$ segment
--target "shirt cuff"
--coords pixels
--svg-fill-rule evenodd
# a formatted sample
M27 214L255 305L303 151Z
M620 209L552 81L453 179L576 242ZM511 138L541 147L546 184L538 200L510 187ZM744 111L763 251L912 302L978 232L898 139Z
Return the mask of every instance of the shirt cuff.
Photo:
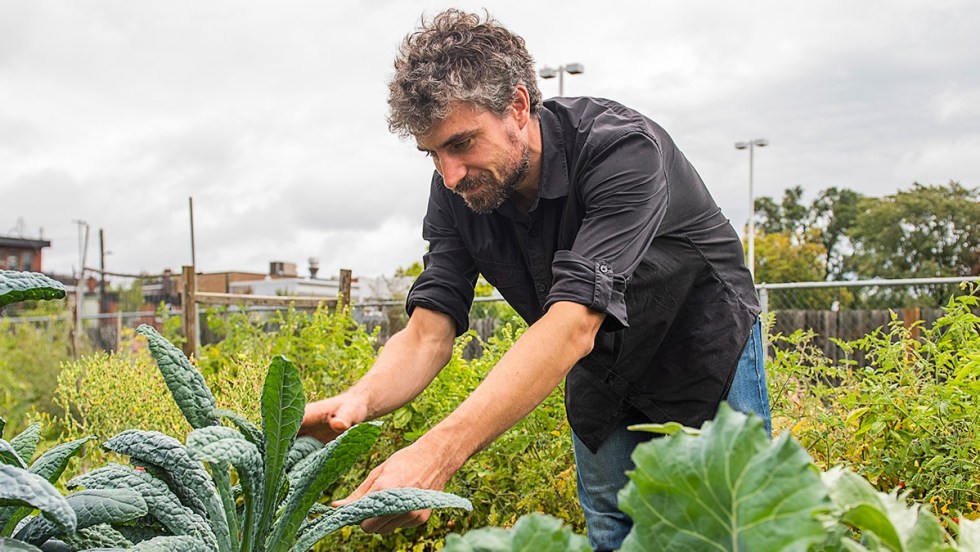
M602 259L590 260L568 249L556 252L552 265L553 283L545 307L546 309L557 301L568 301L584 305L594 311L607 314L602 329L613 331L629 327L624 294L626 283L626 277L614 273L612 264Z

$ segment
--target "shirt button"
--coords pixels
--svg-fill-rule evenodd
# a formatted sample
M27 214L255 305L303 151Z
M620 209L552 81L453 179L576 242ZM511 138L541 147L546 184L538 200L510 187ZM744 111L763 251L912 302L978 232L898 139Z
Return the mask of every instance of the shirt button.
M541 283L537 284L537 290L539 293L543 293L547 291L547 287L544 283Z
M604 273L608 273L608 269L609 270L607 265L600 265L599 269L601 273L606 274Z

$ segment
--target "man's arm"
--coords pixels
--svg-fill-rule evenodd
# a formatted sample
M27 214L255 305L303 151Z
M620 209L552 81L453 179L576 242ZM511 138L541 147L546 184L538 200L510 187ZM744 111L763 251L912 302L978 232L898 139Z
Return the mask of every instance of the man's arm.
M307 404L299 435L310 435L324 442L328 442L353 425L385 415L406 404L420 394L451 358L456 327L450 316L417 306L406 327L388 340L369 372L342 394Z
M531 326L502 358L478 387L455 411L411 445L399 451L370 473L366 480L347 498L335 504L343 505L371 492L393 487L413 487L441 490L452 476L468 459L525 416L539 404L557 387L574 364L591 351L595 336L605 316L576 303L560 302L551 306L545 316ZM361 526L365 531L387 533L397 528L414 526L425 522L430 514L427 510L396 516L388 516L365 521Z

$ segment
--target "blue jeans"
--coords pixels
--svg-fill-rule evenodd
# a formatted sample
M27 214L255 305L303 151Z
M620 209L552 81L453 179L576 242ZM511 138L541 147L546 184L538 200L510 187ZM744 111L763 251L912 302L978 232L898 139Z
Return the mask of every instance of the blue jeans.
M579 498L584 511L589 540L593 549L598 552L618 549L632 527L632 521L626 514L619 510L617 494L628 482L627 471L635 468L631 456L636 445L653 437L652 433L629 431L625 422L611 434L594 454L573 434L573 442L578 476L577 485ZM739 361L727 400L734 410L742 412L753 412L763 420L767 431L771 433L770 410L764 367L762 344L761 323L757 320Z

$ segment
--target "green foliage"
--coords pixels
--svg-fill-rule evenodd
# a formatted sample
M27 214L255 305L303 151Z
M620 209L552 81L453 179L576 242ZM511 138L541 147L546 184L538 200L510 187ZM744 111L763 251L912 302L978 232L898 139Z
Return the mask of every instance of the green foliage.
M583 552L591 550L586 537L575 533L568 527L563 525L560 519L538 513L533 513L521 517L510 530L492 527L473 530L462 536L453 533L446 539L444 552L508 552L518 550L525 550L539 552Z
M929 504L942 516L980 517L980 466L976 461L980 448L976 405L980 402L980 319L976 314L978 299L975 286L970 291L951 300L944 309L945 314L929 328L918 323L908 328L894 316L891 324L853 342L837 342L847 354L862 353L868 365L861 368L851 361L831 362L812 343L812 335L804 332L772 337L777 345L769 372L775 427L793 431L824 469L837 464L847 464L881 490L904 489L903 498Z
M699 437L682 432L638 446L632 457L637 467L630 474L631 481L620 494L620 507L634 519L634 528L623 544L623 551L660 550L688 550L714 548L725 550L805 550L824 539L824 529L814 514L830 509L827 494L806 452L786 435L771 445L760 419L737 414L724 404L714 422L705 424Z
M928 506L907 505L904 496L876 491L864 478L838 467L821 475L803 448L787 433L771 443L759 419L737 413L723 402L715 419L698 431L674 431L668 436L639 444L632 455L636 468L628 474L630 481L619 495L620 505L635 521L620 550L626 552L712 550L758 550L848 552L890 551L899 552L977 550L980 523L963 519L957 540L948 535ZM522 518L510 529L483 529L447 539L446 549L453 552L476 551L560 550L554 546L571 538L558 520L533 515ZM570 541L568 549L589 549Z
M880 198L864 198L859 204L859 214L850 232L855 251L848 261L849 268L860 278L884 278L962 276L973 275L980 264L980 188L967 188L954 181L945 186L926 186L915 183L911 189Z
M69 328L64 320L57 320L54 315L64 307L60 301L47 306L34 300L65 298L65 291L63 285L41 274L36 273L0 270L0 308L15 302L26 301L23 306L33 307L20 313L25 316L50 316L49 320L31 324L23 323L16 324L0 317L0 410L8 419L12 427L18 429L25 427L33 410L49 415L57 411L52 399L60 363L68 359L70 349L68 335Z
M107 442L105 447L127 456L138 469L113 464L75 477L68 486L99 490L128 489L136 490L148 506L148 516L135 524L144 540L168 536L190 536L204 550L252 552L257 551L279 552L304 550L333 531L366 518L425 508L471 508L469 501L446 493L409 489L384 494L375 492L343 507L325 512L316 502L329 484L372 445L380 431L372 424L356 425L325 447L310 446L308 440L296 447L296 437L306 400L298 369L282 355L272 358L263 386L261 404L262 429L255 428L243 417L231 416L244 432L218 424L222 414L203 377L184 355L151 327L143 325L136 332L145 336L164 380L182 415L194 429L188 434L185 446L161 433L127 430ZM233 474L240 482L238 493L229 485ZM195 546L189 540L180 546Z
M0 542L2 550L37 550L31 546L45 545L50 541L62 539L75 543L73 549L80 550L90 548L74 538L90 528L110 523L127 523L148 513L147 505L138 494L129 489L102 491L84 491L62 496L54 485L62 475L69 461L77 454L88 438L60 444L46 451L31 462L40 436L40 424L35 424L9 441L0 440L0 461Z

